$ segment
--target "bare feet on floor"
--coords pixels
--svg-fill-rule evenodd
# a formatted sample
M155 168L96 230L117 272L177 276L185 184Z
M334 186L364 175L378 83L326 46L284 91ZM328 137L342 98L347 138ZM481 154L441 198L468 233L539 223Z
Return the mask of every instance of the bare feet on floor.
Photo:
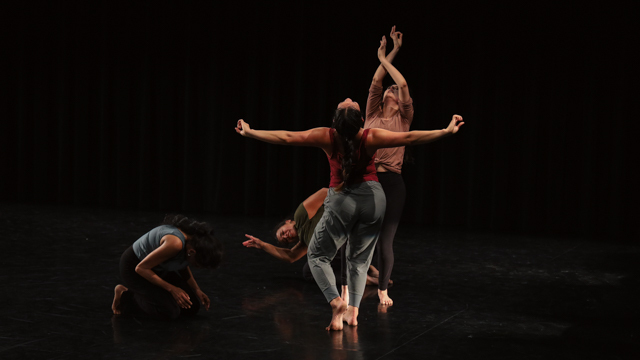
M359 312L359 307L349 306L347 310L344 314L343 319L348 325L354 326L358 325L357 317Z
M379 290L378 288L378 295L380 300L380 304L388 306L392 306L393 305L393 301L388 295L388 290Z
M114 297L112 305L112 310L114 314L121 314L120 306L120 302L121 298L123 292L129 290L123 285L119 284L115 287L114 292Z
M339 297L337 297L330 302L332 309L332 319L330 325L326 327L326 330L343 330L343 316L347 308L347 303Z

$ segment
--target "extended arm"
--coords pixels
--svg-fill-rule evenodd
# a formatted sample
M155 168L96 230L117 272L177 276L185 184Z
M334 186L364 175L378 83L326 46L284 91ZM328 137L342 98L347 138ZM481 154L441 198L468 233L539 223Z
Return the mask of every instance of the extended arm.
M405 79L402 75L391 63L385 55L386 49L386 39L383 35L378 52L378 56L381 62L381 66L385 68L393 79L398 87L398 97L401 102L407 102L410 98L409 89L407 83Z
M292 263L298 260L304 256L307 252L307 247L299 241L293 248L289 249L277 247L271 244L264 242L257 238L247 234L244 235L249 239L242 244L246 247L252 247L264 250L266 252L276 258L285 262Z
M458 132L460 127L464 124L462 117L458 115L453 115L452 119L449 125L446 129L439 130L423 131L419 130L407 132L393 132L381 129L371 129L369 132L369 137L366 145L368 154L373 154L378 148L385 148L425 144L439 139L446 136L452 135Z
M387 59L389 63L392 63L399 50L402 45L402 38L403 34L395 30L396 26L393 26L391 30L390 36L393 40L394 44L394 47L390 53L386 55L386 59ZM383 80L387 73L387 71L381 63L377 69L372 80L372 84L382 87Z
M256 139L268 143L281 145L304 146L321 147L325 152L330 151L330 140L328 132L328 128L316 128L303 131L291 131L277 130L273 131L263 130L255 130L250 128L249 124L240 119L237 123L236 132L242 136Z

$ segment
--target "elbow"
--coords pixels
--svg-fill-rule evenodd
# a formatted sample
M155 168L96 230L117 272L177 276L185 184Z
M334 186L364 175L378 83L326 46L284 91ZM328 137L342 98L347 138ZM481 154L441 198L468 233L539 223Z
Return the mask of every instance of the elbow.
M284 145L291 145L293 141L294 140L292 135L290 134L286 134L280 138L280 143Z
M135 268L135 272L140 275L143 276L143 274L146 269L143 267L142 267L138 264Z
M408 85L406 81L404 80L395 84L398 86L398 90L401 91L407 89L408 89Z
M407 146L411 146L416 145L418 139L409 132L404 138L403 140L404 144L402 145Z

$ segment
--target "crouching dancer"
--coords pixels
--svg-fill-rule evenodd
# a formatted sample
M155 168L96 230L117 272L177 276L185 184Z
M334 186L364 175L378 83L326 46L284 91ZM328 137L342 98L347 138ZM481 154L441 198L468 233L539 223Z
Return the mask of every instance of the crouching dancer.
M165 217L163 224L153 229L141 237L122 254L120 262L120 273L123 283L116 286L112 307L113 313L169 320L175 319L181 315L192 316L198 312L201 303L208 311L210 304L208 296L200 289L191 272L190 267L214 269L220 264L223 252L223 245L214 237L212 227L204 222L198 222L181 215L172 215Z

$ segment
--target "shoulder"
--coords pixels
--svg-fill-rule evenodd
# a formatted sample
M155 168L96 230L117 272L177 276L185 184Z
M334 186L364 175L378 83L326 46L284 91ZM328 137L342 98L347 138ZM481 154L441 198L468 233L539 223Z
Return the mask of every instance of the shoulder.
M163 246L179 251L183 248L184 244L182 239L180 239L177 235L171 234L166 234L161 238L160 245Z

